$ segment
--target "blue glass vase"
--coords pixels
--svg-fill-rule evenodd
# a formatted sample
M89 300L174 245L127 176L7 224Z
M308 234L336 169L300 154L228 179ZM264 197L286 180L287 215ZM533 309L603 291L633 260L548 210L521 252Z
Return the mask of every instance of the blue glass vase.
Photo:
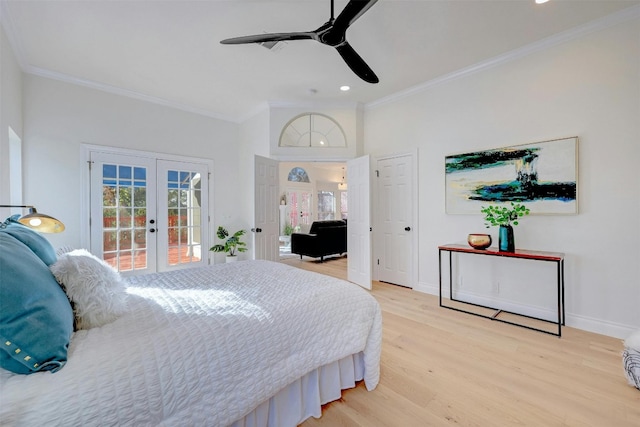
M499 229L499 251L510 252L515 252L515 247L513 227L510 225L501 225Z

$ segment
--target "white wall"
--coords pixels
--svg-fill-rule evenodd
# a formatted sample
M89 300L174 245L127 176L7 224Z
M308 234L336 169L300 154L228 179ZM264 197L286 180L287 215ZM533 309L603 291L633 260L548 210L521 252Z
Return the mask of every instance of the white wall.
M212 224L219 218L238 215L237 205L227 202L235 199L241 188L238 179L238 125L207 117L63 82L30 75L24 75L24 111L23 164L25 200L29 200L41 210L63 221L66 226L66 232L47 236L54 246L69 245L77 247L81 245L82 185L82 169L88 166L81 163L81 143L125 148L209 159L214 161L213 177Z
M9 194L12 186L9 163L10 155L9 127L13 130L18 137L22 140L23 129L22 106L22 75L20 67L8 41L4 28L0 25L0 143L0 204L9 204L22 199L21 195ZM3 210L3 215L0 220L4 220L6 213L7 217L11 212Z
M448 154L575 136L579 136L579 214L574 216L529 216L516 229L516 247L566 253L566 296L567 324L592 331L623 337L640 325L640 182L637 165L640 160L640 22L636 19L479 72L429 86L407 97L369 107L365 112L365 151L373 156L419 148L419 289L437 293L438 273L438 245L465 241L468 233L484 231L482 215L446 215L444 207L444 157ZM491 232L497 242L496 229Z

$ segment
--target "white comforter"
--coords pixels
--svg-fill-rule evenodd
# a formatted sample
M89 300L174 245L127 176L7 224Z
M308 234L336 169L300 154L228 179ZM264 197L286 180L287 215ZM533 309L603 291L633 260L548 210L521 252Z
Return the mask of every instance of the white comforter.
M366 387L371 391L378 383L381 342L381 316L379 306L373 297L354 284L280 264L263 261L247 261L129 278L128 313L113 323L100 328L76 332L72 338L68 362L62 370L54 374L46 372L29 375L15 375L3 370L0 374L0 424L25 426L154 425L179 426L225 426L242 417L259 404L296 379L320 366L359 352L364 351Z

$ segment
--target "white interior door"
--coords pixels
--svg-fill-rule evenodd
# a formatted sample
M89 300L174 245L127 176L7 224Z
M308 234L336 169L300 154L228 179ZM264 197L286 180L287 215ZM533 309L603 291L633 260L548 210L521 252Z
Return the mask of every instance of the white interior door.
M413 241L415 233L413 226L413 195L412 184L413 176L411 155L403 156L377 160L379 208L378 211L380 228L377 252L378 260L378 280L409 287L413 287L411 276L413 258L412 253Z
M255 196L255 210L254 217L255 221L253 230L254 240L255 259L261 259L275 261L279 261L279 177L278 172L279 162L271 159L259 156L255 156L255 171L254 176L255 182L254 186Z
M370 156L364 156L347 162L348 176L348 237L347 241L348 251L348 280L357 284L367 289L371 289L371 233L370 210Z

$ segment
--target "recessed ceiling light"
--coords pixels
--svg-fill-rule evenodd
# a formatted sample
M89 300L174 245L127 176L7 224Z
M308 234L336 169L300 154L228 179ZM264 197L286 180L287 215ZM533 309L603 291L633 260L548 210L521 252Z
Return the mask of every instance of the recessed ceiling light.
M535 3L538 4L542 4L547 2L550 0L535 0Z
M350 86L346 85L344 85L340 87L340 90L343 91L348 91L350 90Z

